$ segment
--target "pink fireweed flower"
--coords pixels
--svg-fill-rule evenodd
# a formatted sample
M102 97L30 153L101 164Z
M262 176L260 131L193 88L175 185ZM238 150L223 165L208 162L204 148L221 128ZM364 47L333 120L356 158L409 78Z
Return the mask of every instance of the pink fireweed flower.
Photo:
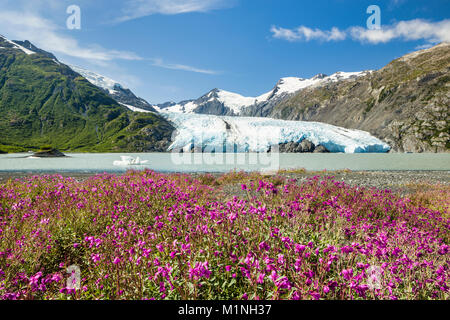
M278 279L278 275L276 271L274 269L271 273L270 278L275 284L277 280Z
M292 242L290 238L288 237L282 237L281 239L285 247L285 248L290 249L292 244Z
M295 244L295 253L301 253L299 254L303 253L306 248L306 246L304 245Z
M251 280L251 274L249 270L243 267L240 267L240 268L242 275L250 280Z
M314 300L318 300L322 297L321 296L319 293L315 292L311 292L309 293Z
M301 297L298 291L296 289L292 295L291 299L294 300L300 300L301 298Z
M259 248L261 251L266 250L264 251L268 251L270 250L270 246L265 242L264 241L259 244Z
M353 269L351 268L347 269L344 269L341 274L345 278L343 279L350 280L352 278L353 274Z
M51 280L51 281L56 282L60 282L58 281L62 280L62 276L58 273L56 273L52 275Z
M257 282L257 283L262 284L264 283L265 273L261 273L258 275Z
M449 251L450 246L445 244L444 244L442 245L441 245L438 251L438 254L443 255L445 255L450 252Z
M42 272L38 272L38 273L35 274L37 275L31 276L29 281L30 285L35 286L37 285L39 280L42 276Z
M285 276L279 278L274 282L276 286L280 289L285 289L289 290L293 287L292 286L287 277Z
M204 261L206 262L197 262L193 268L191 266L189 269L189 278L197 280L203 277L208 278L210 277L211 273L211 272L208 268L208 261Z
M354 251L353 247L349 246L345 246L341 248L341 251L344 253L350 253Z

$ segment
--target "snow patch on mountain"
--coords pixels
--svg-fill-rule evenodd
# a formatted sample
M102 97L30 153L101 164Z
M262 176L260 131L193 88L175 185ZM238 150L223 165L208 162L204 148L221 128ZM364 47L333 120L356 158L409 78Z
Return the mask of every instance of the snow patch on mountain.
M76 66L70 65L69 66L70 68L84 77L91 83L98 87L102 88L106 90L111 94L113 94L117 92L117 88L122 88L126 89L121 84L114 80L104 76L96 73Z
M14 47L12 48L18 49L22 51L28 55L30 55L36 53L8 39L1 35L0 34L0 38L4 40L6 42L12 45Z
M147 110L135 107L131 105L125 104L120 102L118 103L126 107L132 111L137 112L150 113L154 113L154 112Z
M106 92L114 99L121 104L125 106L134 111L141 110L153 112L156 110L145 100L136 96L131 90L123 86L115 80L88 70L75 66L68 65L71 69L81 75L85 78L92 84L98 87Z
M233 110L236 114L239 114L242 107L247 106L253 105L256 102L257 98L251 97L246 97L239 94L223 90L218 90L217 95L217 100L224 104L226 106Z

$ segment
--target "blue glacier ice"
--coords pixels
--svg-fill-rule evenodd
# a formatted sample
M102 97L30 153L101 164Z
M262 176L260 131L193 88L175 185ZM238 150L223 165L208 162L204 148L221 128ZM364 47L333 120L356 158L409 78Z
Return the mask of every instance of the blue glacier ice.
M300 142L305 138L317 145L324 145L330 152L353 153L359 153L376 152L381 153L389 151L389 145L365 131L343 128L324 123L301 121L292 121L258 117L241 117L206 115L203 114L164 112L160 113L174 124L176 129L169 150L178 149L189 150L194 146L200 146L207 151L214 150L221 153L224 145L236 145L239 152L265 152L272 146L276 146L281 143L294 142Z

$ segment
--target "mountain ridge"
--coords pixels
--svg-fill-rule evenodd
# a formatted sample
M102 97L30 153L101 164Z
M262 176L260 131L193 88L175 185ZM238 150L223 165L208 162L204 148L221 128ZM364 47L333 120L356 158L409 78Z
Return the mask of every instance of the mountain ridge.
M321 86L333 82L337 82L356 78L371 72L371 70L357 72L337 72L329 76L322 74L318 74L309 79L297 77L286 77L280 78L271 90L255 97L246 97L234 92L216 88L211 90L197 99L184 100L178 103L168 102L162 104L158 104L153 106L156 110L161 111L204 114L236 116L255 116L256 111L263 108L268 105L275 105L288 97L305 88L312 86Z

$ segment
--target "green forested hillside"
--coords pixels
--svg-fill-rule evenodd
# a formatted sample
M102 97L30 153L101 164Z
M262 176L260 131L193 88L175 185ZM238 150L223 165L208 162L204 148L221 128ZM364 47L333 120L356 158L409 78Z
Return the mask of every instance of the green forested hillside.
M165 151L173 129L170 123L155 113L136 113L119 104L102 91L65 65L43 54L38 53L28 54L16 48L0 37L0 151L19 151L35 149L44 144L49 144L64 151L95 151L102 152L125 151L134 152L157 151Z

